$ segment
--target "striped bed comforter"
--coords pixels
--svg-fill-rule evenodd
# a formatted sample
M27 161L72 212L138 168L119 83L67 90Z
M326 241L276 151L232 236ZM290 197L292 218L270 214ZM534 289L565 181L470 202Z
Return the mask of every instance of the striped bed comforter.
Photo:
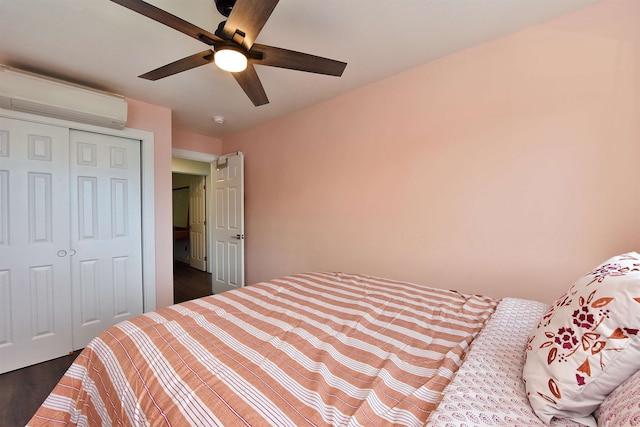
M172 306L125 321L105 331L87 346L31 420L29 425L88 425L158 426L263 425L293 426L316 425L424 425L441 398L441 393L455 374L472 342L495 309L498 300L369 276L335 273L309 273L278 279Z

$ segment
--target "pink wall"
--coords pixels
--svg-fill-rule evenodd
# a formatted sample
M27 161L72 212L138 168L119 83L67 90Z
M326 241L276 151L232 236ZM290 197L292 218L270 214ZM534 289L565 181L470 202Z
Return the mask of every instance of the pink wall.
M128 105L127 127L154 132L155 180L155 197L156 261L156 304L158 309L173 304L173 276L172 225L171 172L172 122L170 109L146 103L132 99L127 99Z
M222 140L198 134L192 132L174 129L172 139L172 148L180 149L204 153L219 155L223 154L222 151Z
M248 283L308 270L337 270L378 275L500 297L510 295L552 302L578 276L608 256L640 247L640 1L609 0L551 22L470 49L223 140L223 152L242 150L246 156L246 267Z

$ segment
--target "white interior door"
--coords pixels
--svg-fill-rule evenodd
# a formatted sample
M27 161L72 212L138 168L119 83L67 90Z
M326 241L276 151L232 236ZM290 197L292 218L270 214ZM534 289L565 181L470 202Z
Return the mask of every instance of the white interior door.
M190 248L190 266L199 270L206 271L206 224L205 220L206 216L205 176L192 176L190 182L189 207L189 226Z
M70 249L68 208L69 204L69 129L0 117L0 373L12 370L67 354L71 348L71 292L69 258Z
M213 293L216 294L244 286L244 187L243 154L239 152L232 155L223 156L212 164L215 169L215 228L213 232L214 238L214 252Z
M100 134L72 130L70 135L71 145L71 238L73 250L71 260L73 292L73 349L82 348L93 338L108 327L142 312L141 200L140 185L140 141Z

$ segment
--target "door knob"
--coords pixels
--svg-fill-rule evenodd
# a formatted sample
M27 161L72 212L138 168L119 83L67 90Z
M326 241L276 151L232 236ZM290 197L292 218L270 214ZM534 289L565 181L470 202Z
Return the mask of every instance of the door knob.
M235 239L242 240L245 238L244 234L238 234L234 236L230 236Z
M57 251L57 256L60 257L65 257L67 255L67 251L65 250L61 250Z

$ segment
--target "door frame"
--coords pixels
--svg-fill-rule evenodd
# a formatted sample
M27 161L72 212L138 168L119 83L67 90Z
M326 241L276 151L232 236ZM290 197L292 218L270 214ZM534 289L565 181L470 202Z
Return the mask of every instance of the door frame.
M141 142L141 188L142 220L143 308L144 312L156 310L156 264L155 241L155 207L154 164L154 134L147 131L129 128L121 130L107 128L37 115L10 110L0 108L0 116L20 120L103 134L138 140Z

